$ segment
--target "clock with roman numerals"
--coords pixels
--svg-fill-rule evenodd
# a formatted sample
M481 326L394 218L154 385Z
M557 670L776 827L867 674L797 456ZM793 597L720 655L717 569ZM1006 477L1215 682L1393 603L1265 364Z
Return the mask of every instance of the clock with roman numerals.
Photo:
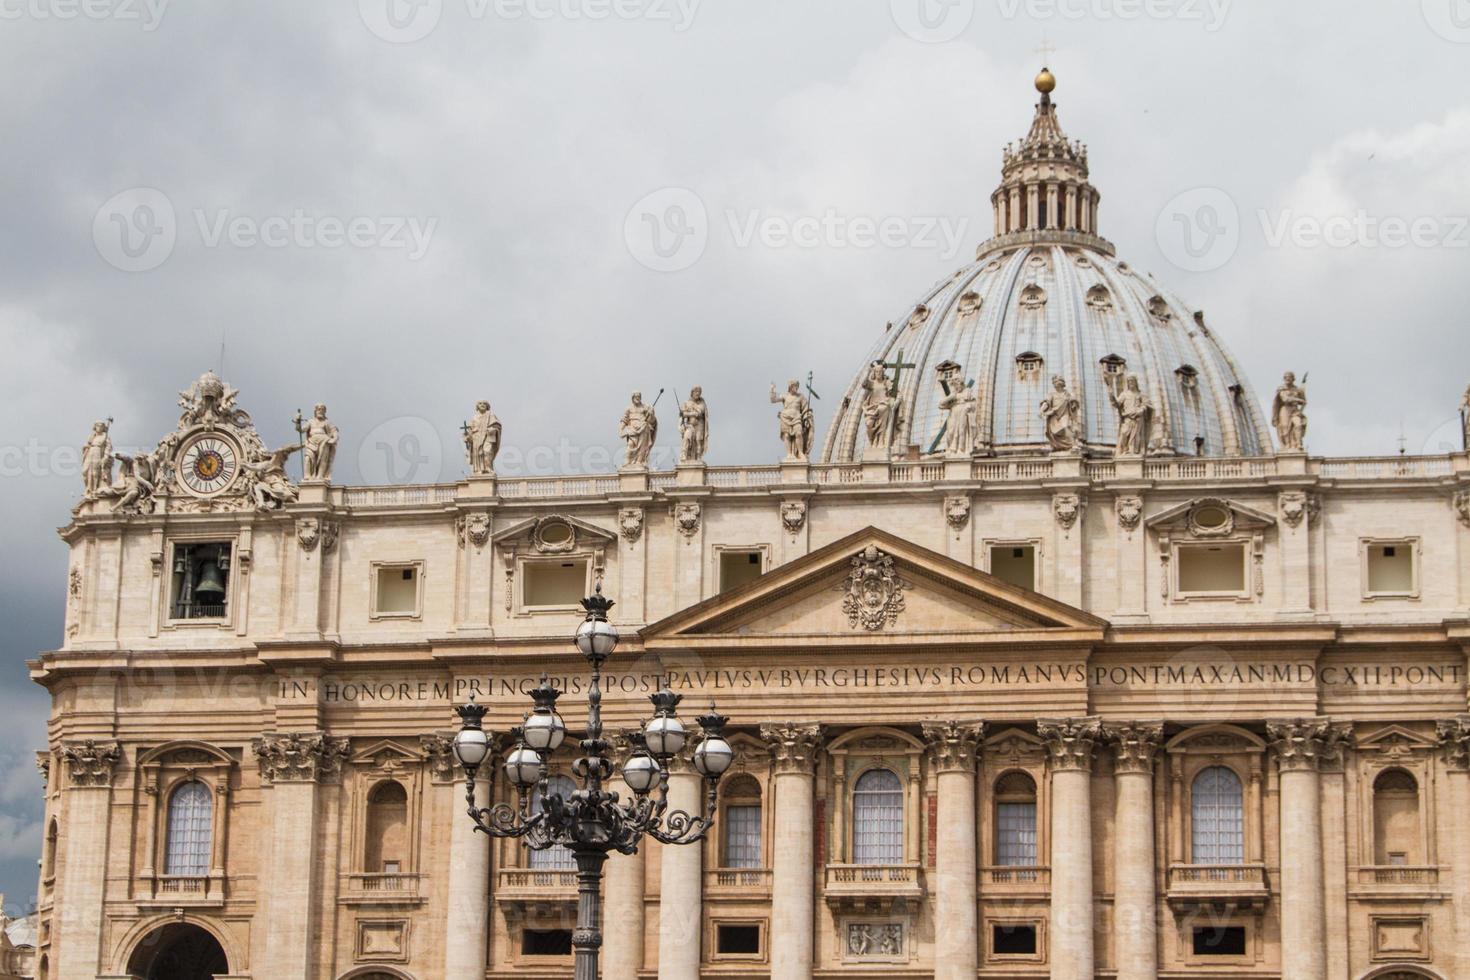
M179 481L187 492L200 497L212 497L225 491L235 482L240 470L240 454L234 442L217 434L206 433L187 443L179 455L177 469Z

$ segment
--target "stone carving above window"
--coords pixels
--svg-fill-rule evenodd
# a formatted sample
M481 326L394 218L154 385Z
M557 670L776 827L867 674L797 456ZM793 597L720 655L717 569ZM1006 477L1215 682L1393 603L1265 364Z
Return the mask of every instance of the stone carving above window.
M330 551L335 545L338 534L338 525L331 522L324 522L317 518L305 518L297 521L296 527L298 543L305 552L312 552L320 544L324 553Z
M1125 531L1131 534L1140 526L1144 503L1141 497L1134 495L1128 495L1117 498L1115 505L1119 526Z
M1074 493L1056 494L1053 498L1053 513L1056 521L1064 530L1069 531L1076 525L1081 517L1085 502L1081 495Z
M1305 518L1310 523L1314 522L1320 509L1320 501L1316 496L1300 491L1287 491L1279 496L1279 509L1281 518L1286 525L1292 528L1298 528Z
M904 590L912 586L899 577L892 557L871 545L859 555L851 558L851 569L844 585L839 587L844 592L843 609L853 630L859 628L876 632L895 625L905 608Z
M644 522L644 511L640 508L622 508L619 514L619 529L622 536L630 545L636 543L642 535Z
M956 532L963 530L969 521L972 507L971 500L968 496L955 496L946 498L945 505L945 515L948 525Z
M902 922L847 922L845 934L845 953L848 958L890 960L904 958L906 941L906 928Z
M349 756L349 741L346 737L329 735L323 732L303 733L268 733L253 740L252 747L258 759L262 776L268 782L295 782L333 779L340 774L343 764Z
M786 530L793 535L798 533L806 524L808 509L807 503L803 500L782 502L780 511L782 523Z
M478 548L483 547L489 540L492 530L492 521L490 515L485 512L477 512L464 515L459 518L457 525L459 543L461 548L471 544Z
M679 532L687 538L692 538L699 531L702 521L702 505L697 502L686 502L676 504L674 508L674 520Z

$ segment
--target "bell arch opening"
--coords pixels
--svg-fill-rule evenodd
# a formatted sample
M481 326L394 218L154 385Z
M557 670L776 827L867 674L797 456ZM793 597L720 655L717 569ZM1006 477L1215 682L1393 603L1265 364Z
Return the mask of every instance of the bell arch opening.
M170 923L148 933L138 944L128 961L127 973L144 980L213 980L214 976L229 974L230 970L225 952L218 939L206 929L191 923Z

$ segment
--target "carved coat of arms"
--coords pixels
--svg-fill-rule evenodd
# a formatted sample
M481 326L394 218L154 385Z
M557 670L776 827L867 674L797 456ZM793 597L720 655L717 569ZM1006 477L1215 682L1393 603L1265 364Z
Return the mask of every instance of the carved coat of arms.
M904 590L912 586L899 577L892 557L871 545L851 560L851 569L843 586L843 608L851 627L875 631L894 625L905 608Z

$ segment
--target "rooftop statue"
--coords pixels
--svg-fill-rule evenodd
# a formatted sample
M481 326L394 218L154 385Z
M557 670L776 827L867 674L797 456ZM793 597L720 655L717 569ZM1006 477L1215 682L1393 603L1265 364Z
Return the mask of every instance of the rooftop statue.
M786 449L786 460L791 461L806 461L811 451L814 425L813 414L809 400L801 393L800 382L791 379L784 394L778 392L774 381L770 387L770 402L783 406L778 414L780 436Z
M467 460L473 475L490 475L494 473L494 465L500 448L502 435L502 424L493 412L489 401L481 400L477 402L474 416L463 428Z
M680 463L702 463L708 447L709 424L707 404L702 396L702 387L696 386L691 389L689 398L680 405L680 427L681 442Z
M653 406L644 404L641 392L633 391L629 405L622 415L619 428L619 435L625 441L627 449L625 463L626 467L647 467L656 439L658 424Z
M1272 424L1276 428L1282 451L1289 452L1303 452L1305 435L1307 430L1307 418L1305 411L1307 396L1303 386L1297 384L1295 374L1289 371L1284 374L1283 383L1277 390L1272 406Z

